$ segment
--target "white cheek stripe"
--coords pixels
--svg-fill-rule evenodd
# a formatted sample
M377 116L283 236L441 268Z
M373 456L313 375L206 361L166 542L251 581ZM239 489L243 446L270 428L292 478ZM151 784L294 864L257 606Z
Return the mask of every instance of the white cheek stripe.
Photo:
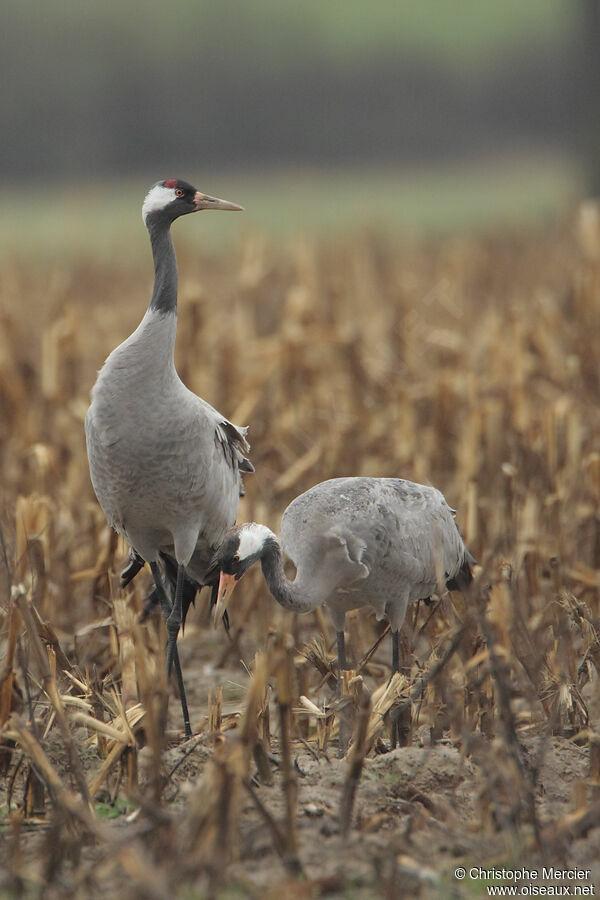
M175 199L175 188L167 188L161 185L155 185L149 191L145 198L142 209L142 216L145 224L148 215L152 212L163 208Z
M241 530L238 550L237 555L240 560L245 559L257 553L261 548L268 537L273 536L273 532L264 525L254 523Z

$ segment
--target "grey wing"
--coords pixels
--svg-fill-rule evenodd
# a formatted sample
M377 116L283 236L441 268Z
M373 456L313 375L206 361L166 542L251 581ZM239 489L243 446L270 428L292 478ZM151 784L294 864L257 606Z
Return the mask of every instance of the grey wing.
M99 503L110 525L122 533L122 524L120 520L118 498L122 487L120 473L114 471L110 455L110 448L102 437L95 421L93 405L88 409L85 419L85 430L87 451L91 481Z
M413 584L429 585L431 589L442 589L446 581L454 577L463 565L467 552L454 519L454 511L450 508L441 492L432 487L403 482L404 493L400 498L390 504L390 508L395 511L398 522L397 548L402 557Z
M189 437L194 443L194 461L191 475L194 487L192 491L197 509L205 512L203 525L200 534L211 546L216 547L226 532L235 522L242 486L241 473L255 471L245 455L250 450L245 435L246 429L236 427L202 400L196 407L195 425L190 429Z

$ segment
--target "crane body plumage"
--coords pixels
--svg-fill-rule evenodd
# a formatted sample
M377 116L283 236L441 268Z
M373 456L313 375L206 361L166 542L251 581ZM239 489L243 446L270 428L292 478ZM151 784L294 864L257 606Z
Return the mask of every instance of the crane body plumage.
M296 498L286 509L281 522L281 547L296 567L297 592L312 593L312 602L316 604L318 593L330 613L338 631L342 629L346 612L368 604L379 619L387 616L394 632L401 628L409 602L429 597L457 575L464 563L466 550L455 523L453 512L438 489L399 479L363 478L332 479L322 483Z
M169 227L179 216L204 209L242 209L235 204L202 194L183 181L169 180L151 187L143 206L143 218L150 235L155 273L154 286L148 309L136 330L108 356L92 391L92 401L84 423L92 486L109 523L126 538L139 558L150 563L157 589L167 609L172 605L164 596L164 585L158 566L165 554L177 561L176 593L169 617L168 669L176 658L176 636L183 619L182 598L186 572L198 586L206 584L210 559L235 520L242 487L240 473L254 471L245 454L249 451L244 428L236 427L211 406L184 386L175 368L174 354L177 325L177 265Z
M147 562L158 561L160 551L167 552L188 566L198 544L206 564L235 520L240 496L240 466L247 448L244 429L236 428L212 407L185 387L175 369L173 354L177 321L175 314L149 311L133 334L109 355L92 391L92 402L86 418L86 434L92 483L108 521ZM202 564L195 567L198 582L203 583Z
M253 523L238 526L228 533L215 558L215 565L221 572L216 615L223 611L236 583L253 563L260 560L264 577L273 596L284 608L303 614L324 605L331 615L338 637L339 667L345 669L344 624L346 611L370 605L378 618L388 617L393 635L394 665L397 669L398 636L409 603L449 588L464 589L471 580L471 565L474 561L466 548L454 521L454 513L437 488L393 478L348 477L331 479L315 486L292 501L283 514L280 540L264 525ZM296 567L295 579L289 580L283 568L282 550Z

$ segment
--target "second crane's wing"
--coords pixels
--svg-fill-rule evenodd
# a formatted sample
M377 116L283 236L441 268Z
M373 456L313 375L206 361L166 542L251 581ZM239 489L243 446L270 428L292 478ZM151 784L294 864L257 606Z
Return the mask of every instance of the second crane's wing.
M448 505L441 492L432 487L419 485L408 482L401 482L396 486L392 486L388 493L388 508L392 514L397 535L392 541L391 553L397 556L400 563L410 575L412 583L442 587L447 579L455 575L463 562L465 549L454 520L454 512Z

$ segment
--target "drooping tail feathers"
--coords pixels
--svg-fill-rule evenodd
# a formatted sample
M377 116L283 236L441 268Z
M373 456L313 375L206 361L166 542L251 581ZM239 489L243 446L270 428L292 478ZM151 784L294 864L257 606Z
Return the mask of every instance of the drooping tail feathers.
M219 424L216 430L216 437L220 442L226 457L230 459L231 463L237 462L238 471L240 475L240 497L245 495L242 473L250 474L255 471L254 466L245 454L249 452L250 446L246 438L247 426L240 427L234 425L226 419L222 419Z
M465 554L460 568L456 574L445 583L448 590L455 590L464 591L473 580L473 576L471 566L477 562L472 555L465 549Z

